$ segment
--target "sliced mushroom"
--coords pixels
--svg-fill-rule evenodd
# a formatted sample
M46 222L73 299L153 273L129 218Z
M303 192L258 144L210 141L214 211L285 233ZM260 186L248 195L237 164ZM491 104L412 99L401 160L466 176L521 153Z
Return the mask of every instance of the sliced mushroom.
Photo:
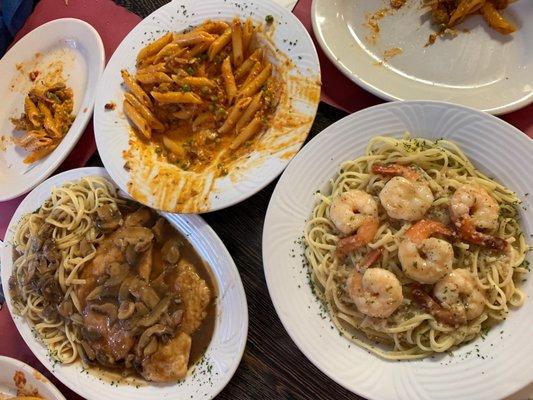
M135 266L140 256L140 253L136 252L135 249L134 245L127 245L125 252L125 254L126 262L131 266Z
M115 245L124 250L128 245L133 245L135 251L140 252L144 251L148 248L154 237L153 233L150 229L136 226L121 230L120 235L119 233L115 239Z
M88 301L99 300L103 300L107 298L116 298L118 293L118 292L117 288L112 286L101 285L96 287L87 295L86 300Z
M177 239L173 238L168 240L167 240L161 249L161 253L165 261L171 264L175 264L179 261L180 257L180 243Z
M135 306L133 302L127 301L123 301L120 305L118 309L118 313L117 315L120 320L122 320L130 318L133 314L135 310Z
M127 264L123 264L116 262L112 262L107 269L107 273L110 277L105 281L104 286L113 286L121 284L124 280L128 274L130 270L129 266Z
M161 243L164 239L164 235L165 229L168 223L164 218L158 218L158 219L152 228L152 230L155 236L156 240L157 243Z
M107 315L109 318L109 324L111 325L117 318L117 313L118 313L116 305L111 303L106 303L102 304L91 304L90 307L91 310L99 313Z
M160 300L157 294L147 283L142 280L138 278L134 278L129 286L129 290L132 295L138 299L142 301L152 310L157 305Z
M150 277L152 268L153 256L153 247L151 243L146 251L142 253L142 255L139 260L137 267L138 273L141 278L147 282L149 282Z
M97 215L96 221L96 225L99 229L106 230L114 230L121 226L123 222L121 213L118 209L110 204L105 204L99 206L96 211Z
M146 346L143 351L143 356L145 357L149 356L157 351L158 346L158 342L156 338L157 337L152 336L149 342Z
M87 358L89 361L93 361L96 357L96 354L94 350L90 344L84 341L81 341L81 343L83 350L82 354L85 354Z
M90 254L94 251L94 246L85 238L84 238L80 241L79 246L79 251L81 256L84 257L88 256Z
M170 315L171 326L176 327L181 323L183 316L184 310L180 309L175 311Z
M54 276L50 275L51 276L44 276L39 280L38 287L39 291L46 301L52 304L58 304L62 301L63 295L60 287Z
M96 351L96 360L102 365L110 368L114 368L116 367L116 363L115 359L108 354L102 351Z
M61 254L55 243L55 240L54 240L50 238L45 241L43 245L41 250L45 257L49 262L59 262L61 259Z
M82 338L86 340L91 342L99 340L102 336L101 335L98 331L92 330L87 329L84 325L81 329L81 332Z
M127 215L125 219L125 227L141 227L145 226L149 223L152 218L151 212L147 207L142 207L136 211Z
M119 302L121 303L128 300L129 299L130 291L130 286L133 281L134 281L134 277L132 276L128 276L130 277L125 278L123 282L121 284L119 288L118 297Z
M153 335L161 335L170 332L169 328L161 324L156 324L152 326L144 330L144 331L139 338L135 351L137 356L141 356L145 347L149 344L150 340Z
M139 320L138 325L142 327L148 327L153 325L157 323L162 315L167 310L170 303L170 296L167 296L162 299L150 313Z
M139 316L143 316L147 315L150 311L143 302L137 302L133 305L135 305L135 310L137 315Z

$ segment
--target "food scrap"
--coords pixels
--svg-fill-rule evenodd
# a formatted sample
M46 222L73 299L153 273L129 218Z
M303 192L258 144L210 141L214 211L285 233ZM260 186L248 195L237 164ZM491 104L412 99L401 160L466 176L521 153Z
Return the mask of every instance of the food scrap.
M116 106L117 105L113 102L109 102L107 103L106 103L104 107L106 111L107 110L115 110Z

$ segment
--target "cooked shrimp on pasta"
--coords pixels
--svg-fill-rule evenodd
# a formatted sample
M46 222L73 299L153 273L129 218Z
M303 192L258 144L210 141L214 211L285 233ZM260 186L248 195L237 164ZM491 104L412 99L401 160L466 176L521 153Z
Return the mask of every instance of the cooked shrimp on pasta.
M137 69L135 73L123 70L122 75L126 91L123 109L135 131L156 147L156 151L170 163L178 165L181 169L200 172L214 163L220 167L220 174L225 174L224 159L239 150L249 151L249 143L266 129L279 101L283 88L282 82L277 77L276 68L267 58L267 47L261 44L256 35L262 30L261 25L256 25L249 19L245 21L236 18L232 21L209 20L187 32L168 32L142 49L137 55Z
M501 184L478 171L455 143L444 140L411 139L408 134L402 139L378 137L371 140L364 155L342 164L339 174L331 180L328 189L318 194L318 200L305 229L306 254L315 291L324 303L335 325L346 338L386 359L414 359L448 351L478 337L486 330L505 319L509 311L524 304L525 296L519 285L528 271L525 256L529 249L521 229L517 207L520 202L517 195Z

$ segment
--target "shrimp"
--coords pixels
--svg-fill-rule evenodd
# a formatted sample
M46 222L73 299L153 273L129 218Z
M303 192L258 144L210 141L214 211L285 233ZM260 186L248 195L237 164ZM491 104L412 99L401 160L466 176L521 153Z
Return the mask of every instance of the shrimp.
M361 273L355 269L347 280L347 291L350 298L360 312L371 317L382 318L387 318L402 304L403 300L402 286L394 273L382 268L370 268Z
M412 298L417 303L427 312L431 314L436 320L442 323L453 327L457 327L466 322L465 318L461 318L453 313L452 311L441 306L431 295L424 291L421 285L417 284L412 284L410 293Z
M462 268L458 268L451 272L435 284L433 291L434 296L439 300L442 306L452 311L459 319L466 320L471 320L476 318L482 314L485 308L485 298L484 291L477 284L471 272Z
M330 219L338 230L343 234L348 235L355 232L353 235L340 239L337 245L337 251L341 256L345 254L369 243L373 240L379 226L377 201L369 194L360 190L351 190L341 194L333 200L330 206L329 213Z
M444 240L430 237L431 235L438 234L449 237L453 236L453 231L448 228L439 222L430 220L421 220L407 230L405 234L406 238L400 243L398 250L398 257L404 272L408 277L418 282L425 284L432 284L438 281L448 273L452 268L454 254L452 245Z
M504 250L508 243L502 239L480 231L487 231L492 232L498 228L499 205L484 188L473 184L465 184L457 189L450 199L450 212L451 218L455 225L461 238L467 242L498 250Z
M413 169L399 164L391 164L389 165L373 165L371 169L372 173L390 176L394 176L385 185L379 194L379 198L389 217L402 220L411 221L420 220L431 206L434 200L433 194L427 183L421 181L419 173Z

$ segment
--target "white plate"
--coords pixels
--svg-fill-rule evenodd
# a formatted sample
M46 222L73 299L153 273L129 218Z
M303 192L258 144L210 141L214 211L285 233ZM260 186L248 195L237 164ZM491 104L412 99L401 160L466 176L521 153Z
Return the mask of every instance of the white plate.
M158 37L167 31L180 31L203 22L207 19L222 19L231 21L235 16L250 17L259 22L264 22L265 15L272 15L276 24L273 39L276 46L294 61L290 76L297 72L315 82L320 80L320 68L316 50L308 33L301 23L289 10L270 0L260 0L253 2L246 0L221 1L217 0L175 0L157 10L145 19L130 32L117 49L108 64L98 88L95 106L94 120L96 143L103 163L109 173L122 190L128 191L129 172L124 169L123 151L127 150L130 126L122 111L123 95L121 69L135 70L135 62L138 51L154 37ZM300 140L288 147L273 151L268 148L260 152L255 151L250 159L243 157L238 166L238 171L234 167L228 176L217 179L207 202L202 201L192 209L173 209L168 211L194 213L212 211L227 207L246 199L264 187L279 175L291 158L287 153L293 154L302 146L318 107L319 95L312 101L299 100L305 93L296 91L300 82L296 80L287 86L291 95L293 108L308 116L310 123L287 134L297 134ZM104 105L110 101L118 105L115 112L105 111ZM162 208L153 200L146 200L147 204L154 208ZM231 176L233 172L239 172L237 179ZM262 137L269 136L267 131Z
M14 375L17 373L22 373L27 383L22 388L29 393L34 393L35 390L42 398L48 400L65 400L65 398L55 386L43 375L38 371L26 364L18 360L8 357L0 356L0 396L3 395L16 396L17 392L17 387L14 382Z
M506 37L488 28L480 15L468 19L458 27L468 29L468 33L461 33L452 40L438 39L432 46L424 47L432 30L428 19L418 0L408 0L403 8L385 17L378 22L380 29L379 39L373 44L364 38L371 32L364 24L367 20L366 13L372 14L389 4L389 0L313 0L312 9L313 30L322 49L339 70L356 83L376 95L387 100L436 100L457 103L495 114L510 112L531 103L533 98L533 25L529 22L533 17L533 8L530 0L513 2L503 13L518 24L519 28L511 37ZM388 61L384 60L384 51L396 47L402 48L403 53L392 58Z
M33 30L16 43L0 61L0 96L2 103L0 110L0 136L4 136L0 141L0 201L9 200L27 192L52 174L71 151L84 131L92 113L97 83L104 69L105 57L102 41L96 30L86 22L70 17L49 22ZM50 64L58 61L62 63L63 75L74 94L74 112L76 118L70 129L57 148L48 156L32 164L22 163L27 153L11 143L5 144L6 137L10 143L14 133L10 118L19 116L24 110L23 101L32 84L28 76L29 71L38 70L42 74L51 68ZM17 63L23 66L20 72L16 67ZM35 58L39 52L42 56Z
M372 107L353 114L330 126L309 142L292 161L276 186L267 211L263 235L263 259L266 278L270 294L281 321L302 352L319 368L330 377L349 390L371 399L398 400L501 399L533 381L533 343L530 330L533 312L533 279L528 278L525 288L528 297L523 307L510 313L506 321L490 331L485 340L477 340L454 351L454 357L444 355L419 361L403 362L385 361L352 344L335 330L328 316L324 320L320 315L322 311L308 284L307 266L303 264L303 250L299 244L307 220L315 203L314 191L325 188L328 180L338 173L341 163L364 154L368 141L377 134L399 136L407 130L414 136L430 138L446 138L456 142L477 167L515 191L525 202L520 210L525 235L531 244L533 231L533 211L525 194L533 188L533 141L521 132L497 118L474 110L451 104L435 102L395 102ZM467 352L475 350L476 346L485 359L465 356Z
M16 211L8 228L1 257L1 274L2 284L5 289L6 301L16 326L28 346L39 360L44 365L63 383L78 394L90 400L112 399L135 400L161 399L176 400L194 398L209 399L215 397L229 381L239 364L245 347L248 327L248 315L246 299L239 273L229 253L214 231L208 226L200 216L182 216L174 214L162 213L165 218L188 239L198 253L210 267L214 275L218 294L216 307L217 311L214 334L204 357L205 361L191 369L187 378L178 384L141 386L111 385L92 374L82 373L81 363L70 365L54 364L49 357L46 349L34 336L28 323L22 318L13 314L8 282L13 266L11 245L16 227L22 216L35 210L50 196L52 187L87 176L96 175L111 179L103 168L90 167L71 170L53 176L38 186L25 198Z

